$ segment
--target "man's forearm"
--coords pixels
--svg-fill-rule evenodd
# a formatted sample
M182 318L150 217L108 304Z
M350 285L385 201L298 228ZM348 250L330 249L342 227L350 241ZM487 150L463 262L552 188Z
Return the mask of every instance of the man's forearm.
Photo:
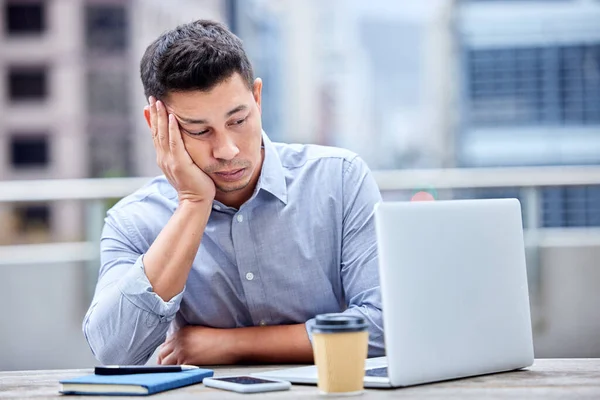
M193 261L196 256L210 214L212 203L197 202L193 203L182 202L144 256L144 269L155 293L161 297L164 301L168 301L183 290L189 274Z
M313 363L313 350L304 324L298 324L296 325L286 325L262 327L254 327L231 329L228 333L233 335L237 359L241 362L288 363Z

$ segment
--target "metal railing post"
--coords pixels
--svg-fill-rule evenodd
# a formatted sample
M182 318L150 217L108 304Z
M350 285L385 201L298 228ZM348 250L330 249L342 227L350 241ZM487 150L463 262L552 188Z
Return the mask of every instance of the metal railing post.
M527 187L522 189L524 203L525 219L524 223L525 231L525 245L527 268L528 282L532 312L532 323L535 329L540 329L542 325L543 321L541 310L542 303L541 294L541 273L540 228L542 228L543 208L541 193L541 188L537 187Z

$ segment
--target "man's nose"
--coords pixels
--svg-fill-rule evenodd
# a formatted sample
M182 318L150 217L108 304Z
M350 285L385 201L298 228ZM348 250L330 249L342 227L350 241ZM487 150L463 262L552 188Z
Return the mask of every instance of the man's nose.
M213 156L215 159L230 160L234 158L239 153L239 149L236 144L234 140L228 134L217 135L217 140L213 148Z

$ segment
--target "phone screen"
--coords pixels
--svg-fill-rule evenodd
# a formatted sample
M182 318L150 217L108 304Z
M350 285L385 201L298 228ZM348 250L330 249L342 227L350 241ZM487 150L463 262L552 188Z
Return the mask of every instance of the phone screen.
M237 376L239 377L217 378L213 378L213 380L216 380L228 382L245 385L261 384L270 383L276 383L276 382L268 380L253 377L249 376Z

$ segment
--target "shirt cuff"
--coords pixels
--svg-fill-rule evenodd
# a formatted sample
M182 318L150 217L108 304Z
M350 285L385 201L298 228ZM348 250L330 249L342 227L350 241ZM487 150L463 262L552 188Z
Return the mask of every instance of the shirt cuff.
M308 336L309 339L312 345L313 341L312 329L316 322L316 320L317 319L313 318L305 322L305 326Z
M144 271L143 258L142 254L136 261L134 265L118 283L118 287L124 297L137 307L152 314L156 315L161 322L170 322L175 316L180 306L185 288L178 294L166 302L154 292L152 287Z

